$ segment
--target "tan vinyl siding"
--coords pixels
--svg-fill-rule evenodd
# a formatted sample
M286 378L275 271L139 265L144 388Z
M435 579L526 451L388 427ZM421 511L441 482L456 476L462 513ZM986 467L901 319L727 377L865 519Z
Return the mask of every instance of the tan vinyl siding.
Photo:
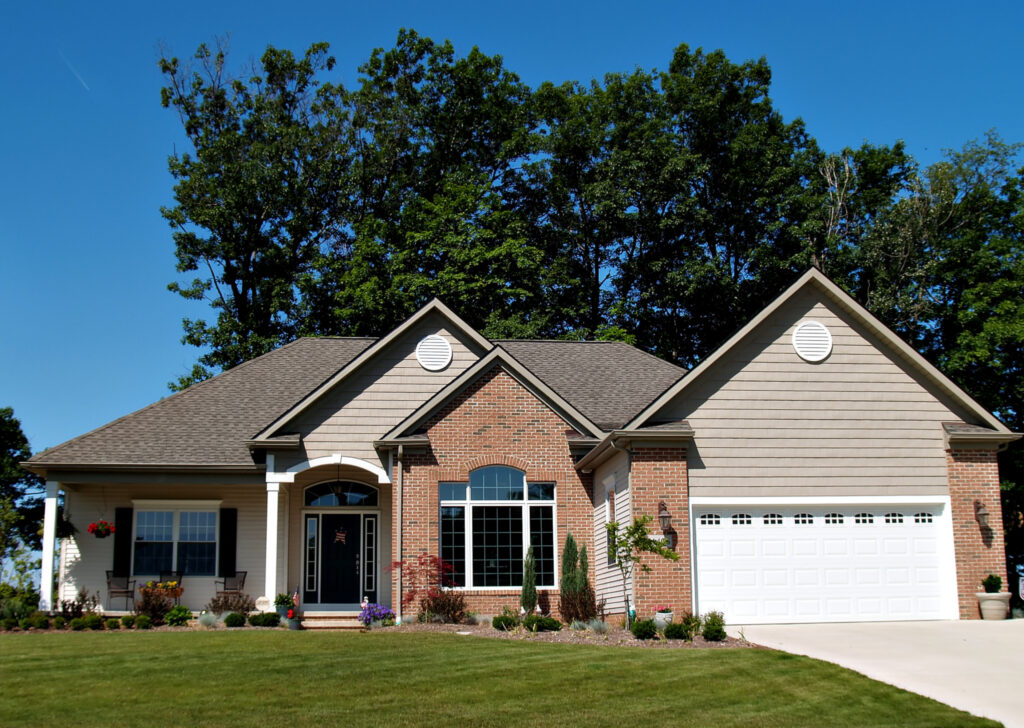
M114 536L99 540L86 531L88 524L100 519L113 522L116 507L133 507L132 500L221 500L220 508L237 508L238 515L237 569L247 571L245 591L254 597L262 596L265 580L265 550L266 494L265 485L261 483L250 486L169 486L137 485L84 486L68 491L67 502L70 519L77 531L72 538L61 541L66 554L61 557L62 570L56 599L73 599L82 587L91 595L98 592L103 608L118 611L125 609L125 601L117 598L112 604L106 594L106 571L113 566ZM201 610L215 594L215 576L186 576L183 581L184 591L180 602L195 611ZM131 576L140 585L147 577Z
M594 549L590 559L595 565L595 593L598 604L604 599L606 614L624 614L625 610L623 599L622 580L621 574L616 566L608 564L606 546L607 542L605 523L609 520L606 507L606 497L607 483L613 479L615 491L614 504L614 518L621 524L627 524L631 522L630 492L628 487L629 463L626 453L619 453L598 467L594 474ZM627 586L632 600L632 579Z
M305 452L308 459L339 453L377 463L379 458L372 444L476 361L475 344L444 327L442 317L437 314L429 316L382 351L297 417L286 429L302 433ZM446 369L436 372L427 371L420 366L414 351L419 341L429 334L440 334L452 345L453 360Z
M688 419L697 434L689 458L690 496L935 495L949 492L941 423L969 417L927 384L927 379L853 319L844 309L812 288L796 295L660 412L658 418ZM818 320L831 330L834 351L823 362L809 364L798 356L790 343L794 327L803 320Z

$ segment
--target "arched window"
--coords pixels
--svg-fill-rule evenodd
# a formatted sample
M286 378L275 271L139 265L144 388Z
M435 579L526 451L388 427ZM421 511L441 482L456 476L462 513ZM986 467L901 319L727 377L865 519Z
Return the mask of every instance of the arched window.
M334 481L311 486L305 490L305 505L311 507L335 507L339 506L360 507L378 507L378 492L376 488L365 484L351 481Z

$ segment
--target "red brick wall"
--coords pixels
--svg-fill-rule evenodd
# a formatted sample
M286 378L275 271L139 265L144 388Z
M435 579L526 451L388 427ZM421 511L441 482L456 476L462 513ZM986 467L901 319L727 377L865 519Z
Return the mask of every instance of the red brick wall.
M691 568L689 543L687 453L683 447L637 448L633 450L630 483L633 513L635 517L649 515L652 521L648 526L653 535L662 533L658 519L659 503L663 501L672 517L672 528L675 532L678 561L671 561L660 556L644 555L643 561L651 570L646 572L638 567L634 575L635 606L638 618L650 618L658 605L671 605L677 615L692 610Z
M556 560L560 557L567 533L571 531L579 544L586 544L591 558L591 580L593 584L592 491L591 476L576 472L566 436L576 431L502 368L496 365L434 416L425 424L431 445L428 453L406 454L403 464L404 514L404 558L413 559L423 552L439 555L439 517L438 482L467 481L471 470L490 465L507 465L525 471L527 480L556 483ZM465 591L469 608L483 614L497 614L504 605L518 609L519 588L497 591ZM554 615L558 615L558 589L538 590L541 606ZM393 605L399 602L397 581L393 579ZM418 607L410 607L404 618L411 619ZM400 560L395 529L394 558Z
M976 619L980 616L976 593L982 591L981 581L991 573L1003 578L1003 592L1008 589L997 458L995 450L970 449L950 449L947 454L960 612L961 619ZM975 516L975 500L984 504L989 513L988 529L982 530Z

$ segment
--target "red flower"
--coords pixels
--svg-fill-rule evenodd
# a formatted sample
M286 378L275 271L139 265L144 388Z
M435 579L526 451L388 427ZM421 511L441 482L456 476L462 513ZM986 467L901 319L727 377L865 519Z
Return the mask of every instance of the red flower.
M287 612L287 618L289 619L293 619L295 615L294 610L290 608Z

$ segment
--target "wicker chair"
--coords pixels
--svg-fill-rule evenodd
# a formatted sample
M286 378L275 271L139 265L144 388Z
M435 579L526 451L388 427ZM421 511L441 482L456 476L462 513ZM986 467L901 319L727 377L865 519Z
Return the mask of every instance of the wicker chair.
M115 576L112 570L108 570L106 573L108 597L111 600L118 598L126 598L126 610L130 609L134 602L135 593L135 580L131 580L128 576Z
M231 576L226 576L222 579L214 581L219 587L217 591L217 597L233 594L238 594L243 592L247 571L237 571Z

